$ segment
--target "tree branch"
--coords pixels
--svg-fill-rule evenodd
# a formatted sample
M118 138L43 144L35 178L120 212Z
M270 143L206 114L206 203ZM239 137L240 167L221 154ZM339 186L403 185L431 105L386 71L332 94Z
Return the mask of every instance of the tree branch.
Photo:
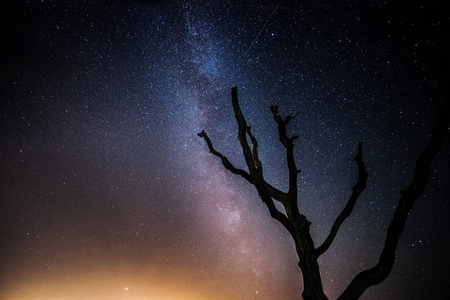
M367 173L363 159L363 151L362 144L360 141L358 144L358 152L354 160L356 161L358 168L358 172L359 174L357 183L353 186L351 195L346 205L343 210L340 214L335 221L329 234L321 246L316 249L316 253L317 257L318 257L327 251L337 234L342 223L348 218L352 211L360 194L365 190L366 186L368 173Z
M256 138L253 135L251 131L251 126L247 126L247 135L249 136L253 146L252 152L254 164L257 171L264 184L265 190L266 188L269 193L271 198L272 198L278 201L283 204L287 203L286 202L287 194L277 189L265 181L263 174L263 169L262 164L259 158L257 149L258 145Z
M214 148L210 139L204 130L203 132L196 134L200 137L204 138L206 142L211 153L219 157L222 161L222 163L226 169L233 173L241 176L251 183L252 183L252 181L249 173L244 170L234 167L231 163L226 157L216 150Z
M272 217L279 221L284 227L290 231L294 229L286 216L277 209L272 200L271 197L277 198L281 202L285 201L285 194L264 181L264 186L265 190L261 190L255 185L261 198L268 208L270 213ZM224 155L219 152L214 148L210 139L204 130L196 135L200 136L198 137L204 138L206 142L211 153L222 159L222 163L226 169L233 173L241 176L254 185L251 175L247 172L241 169L234 167Z
M272 199L269 194L264 194L264 190L260 190L258 186L255 185L258 191L258 193L262 200L266 205L267 206L270 213L271 217L277 220L293 235L295 231L295 227L286 215L280 212L276 207Z
M450 87L449 83L450 77L448 70L444 67L438 75L438 86L436 92L433 92L437 106L437 116L433 125L429 142L419 156L416 163L413 180L406 190L401 192L401 197L390 224L388 228L385 244L377 264L372 268L359 273L352 281L343 293L337 300L349 300L358 299L368 287L382 282L390 273L395 261L395 252L409 213L413 205L420 197L424 192L429 179L430 168L433 160L442 147L447 133L450 113Z
M270 195L273 199L278 201L284 205L287 204L287 194L284 192L274 187L266 181L264 179L264 185L266 189Z
M258 150L257 151L258 144L256 139L253 135L251 131L251 126L247 126L249 127L246 127L246 134L249 136L253 146L252 151L253 161L256 169L262 176L262 164L260 160L259 161Z
M283 203L285 198L284 193L274 188L264 180L262 172L262 166L257 153L257 140L252 134L249 126L247 126L245 119L240 108L237 96L237 87L233 87L231 92L232 94L232 103L239 129L238 136L250 174L251 179L253 184L257 190L260 197L267 206L272 217L278 220L288 231L292 232L293 228L292 224L286 216L278 210L274 204L272 197ZM246 135L249 135L253 145L253 151L251 151L247 141Z
M297 169L295 164L293 148L293 140L299 137L296 136L289 138L286 133L286 126L293 117L287 116L284 121L278 111L278 106L273 106L272 104L271 109L274 118L278 126L279 138L280 141L284 146L286 150L286 155L289 174L289 186L288 197L292 199L297 199L297 193L298 189L297 184L297 177L300 170Z
M241 169L234 167L228 159L214 148L212 143L205 131L198 133L198 136L204 138L211 153L212 153L220 158L225 168L233 173L241 176L251 183L254 184L252 177L258 178L261 186L267 194L267 196L276 200L283 204L286 204L287 194L269 184L268 182L264 180L262 170L262 164L259 159L257 150L258 144L256 139L251 132L251 127L246 125L245 119L240 108L237 98L237 89L235 86L232 90L232 96L233 106L240 130L238 137L244 152L244 156L250 171L251 169L255 173L249 173ZM253 150L251 151L246 139L246 133L250 138L253 145ZM273 208L268 207L272 214L276 216L277 214L275 210L280 213L274 205Z
M243 150L244 157L248 167L251 176L253 177L258 173L253 156L252 151L251 151L246 137L248 129L245 119L240 108L237 96L237 87L233 87L231 92L232 94L232 102L233 108L238 125L238 138L240 143Z

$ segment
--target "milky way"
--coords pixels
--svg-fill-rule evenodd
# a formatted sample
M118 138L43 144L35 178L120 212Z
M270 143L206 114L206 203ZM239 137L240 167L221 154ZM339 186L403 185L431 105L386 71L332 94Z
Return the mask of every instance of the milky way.
M368 172L368 186L328 252L319 260L325 292L330 299L337 298L356 273L374 265L382 249L386 230L402 189L410 182L416 156L427 140L434 114L433 105L421 86L434 84L436 64L449 53L449 18L438 4L426 1L405 5L376 1L335 3L271 1L114 1L13 1L2 4L1 115L0 299L301 299L302 285L294 245L284 228L272 219L252 186L238 176L230 174L196 134L205 129L216 147L239 168L245 167L231 103L230 87L237 86L241 107L259 143L259 149L267 180L284 191L287 187L286 163L269 107L276 103L283 115L300 113L288 126L289 135L300 135L295 144L297 165L302 171L299 178L299 207L312 223L311 229L316 245L323 241L334 220L344 206L358 177L353 159L358 141L363 141ZM448 142L434 163L428 190L412 210L398 249L398 257L390 278L368 290L361 299L445 299L450 292L446 278L448 271L450 192L448 188L450 147Z

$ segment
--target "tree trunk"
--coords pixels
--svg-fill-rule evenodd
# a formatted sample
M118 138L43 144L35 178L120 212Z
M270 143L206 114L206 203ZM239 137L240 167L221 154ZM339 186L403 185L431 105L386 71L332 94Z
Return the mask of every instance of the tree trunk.
M299 264L303 278L303 282L304 290L302 296L304 300L328 300L324 293L320 273L319 266L317 261L317 257L313 245L311 244L312 240L309 232L309 228L304 228L300 234L296 237L294 239L296 245L296 249L299 259Z

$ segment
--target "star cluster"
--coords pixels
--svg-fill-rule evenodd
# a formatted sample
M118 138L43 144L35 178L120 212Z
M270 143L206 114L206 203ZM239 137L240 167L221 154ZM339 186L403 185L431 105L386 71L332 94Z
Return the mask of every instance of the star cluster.
M241 107L259 143L259 149L267 180L284 191L288 187L286 162L269 106L276 103L283 115L300 114L288 125L289 135L300 135L295 147L299 178L299 207L312 223L311 228L316 244L322 241L345 204L358 174L353 159L358 141L363 141L369 177L367 188L330 249L319 261L326 295L335 300L355 275L376 262L383 246L386 230L402 189L410 182L417 155L426 142L434 115L433 104L421 86L434 84L436 65L450 53L450 19L437 0L406 3L387 1L299 1L141 1L137 0L93 1L42 1L7 1L1 4L1 12L0 166L0 299L301 299L302 285L294 245L282 226L272 219L254 189L244 180L227 172L196 133L205 129L216 147L238 167L244 168L230 96L231 87L237 86ZM434 163L429 187L412 211L398 249L398 257L390 278L367 291L361 299L445 299L449 292L446 276L448 269L450 192L448 188L450 147L448 142Z

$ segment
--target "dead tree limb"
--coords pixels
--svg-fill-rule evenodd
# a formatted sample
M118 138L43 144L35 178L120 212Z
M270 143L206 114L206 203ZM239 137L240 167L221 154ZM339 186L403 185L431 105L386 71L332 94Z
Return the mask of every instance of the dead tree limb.
M365 190L366 186L368 173L367 173L363 159L363 154L362 141L358 145L358 155L353 159L357 162L359 176L358 181L352 188L352 193L346 205L335 221L329 234L321 246L318 247L316 251L317 257L318 257L328 250L333 241L337 234L341 225L350 215L353 209L360 194Z
M362 143L358 143L358 150L355 158L359 174L357 183L353 186L351 195L345 207L335 221L327 237L320 247L315 248L310 232L310 223L305 216L301 214L298 208L298 197L297 176L300 171L296 166L294 156L294 141L299 136L287 137L286 126L294 117L288 116L283 119L275 105L270 108L278 128L278 136L286 151L287 166L289 173L289 188L287 192L279 190L268 183L264 178L263 167L258 155L258 143L250 128L246 123L237 98L237 89L235 86L232 90L232 103L239 130L238 137L247 166L248 171L234 167L228 159L214 148L207 134L203 131L197 135L205 139L211 153L220 158L225 168L235 174L242 176L255 187L261 199L268 209L272 217L277 220L286 228L293 238L299 260L299 264L303 277L303 290L302 297L306 300L327 300L323 290L317 258L327 251L334 240L342 224L350 215L359 196L366 188L368 174L363 159L363 152ZM424 192L429 178L431 163L442 147L448 127L450 111L450 77L447 69L443 67L439 74L437 89L427 89L437 105L438 114L432 128L429 142L422 152L417 160L413 179L408 188L401 193L401 197L388 229L385 244L378 262L375 266L360 273L356 276L337 300L357 300L367 288L383 281L391 272L395 259L395 252L408 215L413 205ZM285 209L285 213L281 212L275 205L274 201L279 201ZM251 143L250 147L247 136Z
M448 127L450 115L450 74L444 63L438 77L437 88L430 95L437 105L437 116L431 130L430 138L427 144L417 159L413 179L407 189L401 192L401 196L393 217L388 228L384 247L380 256L378 262L375 266L360 273L354 278L338 299L339 300L354 300L359 299L366 289L383 281L390 273L394 264L396 256L396 251L400 236L405 226L408 215L413 205L420 197L424 192L429 179L431 164L433 160L443 146Z
M242 176L255 186L259 196L268 209L272 217L277 220L286 228L293 238L295 243L299 259L299 265L303 274L304 290L303 295L304 299L311 300L325 300L327 299L323 292L319 269L313 241L309 231L310 227L310 223L304 215L299 213L297 201L297 176L300 171L296 168L294 159L293 142L297 137L289 138L286 133L286 126L292 118L289 116L284 119L279 115L277 106L271 108L273 115L278 127L279 134L279 138L286 150L287 164L289 175L289 188L288 192L283 192L270 185L264 178L262 164L258 156L258 145L257 140L252 133L250 128L247 124L240 108L237 96L237 88L232 88L232 103L239 130L238 131L238 137L248 169L248 172L234 167L224 155L214 149L210 140L204 132L198 133L200 137L204 138L211 152L222 159L222 162L226 168L234 173ZM285 208L286 214L279 211L275 205L274 200L279 201ZM252 145L251 149L247 137L249 138Z
M228 160L229 159L219 152L214 148L210 139L204 130L200 133L198 133L198 136L204 138L206 142L211 153L219 157L222 161L222 163L226 169L233 173L241 176L251 183L252 183L251 178L249 173L241 169L234 167L234 165Z

